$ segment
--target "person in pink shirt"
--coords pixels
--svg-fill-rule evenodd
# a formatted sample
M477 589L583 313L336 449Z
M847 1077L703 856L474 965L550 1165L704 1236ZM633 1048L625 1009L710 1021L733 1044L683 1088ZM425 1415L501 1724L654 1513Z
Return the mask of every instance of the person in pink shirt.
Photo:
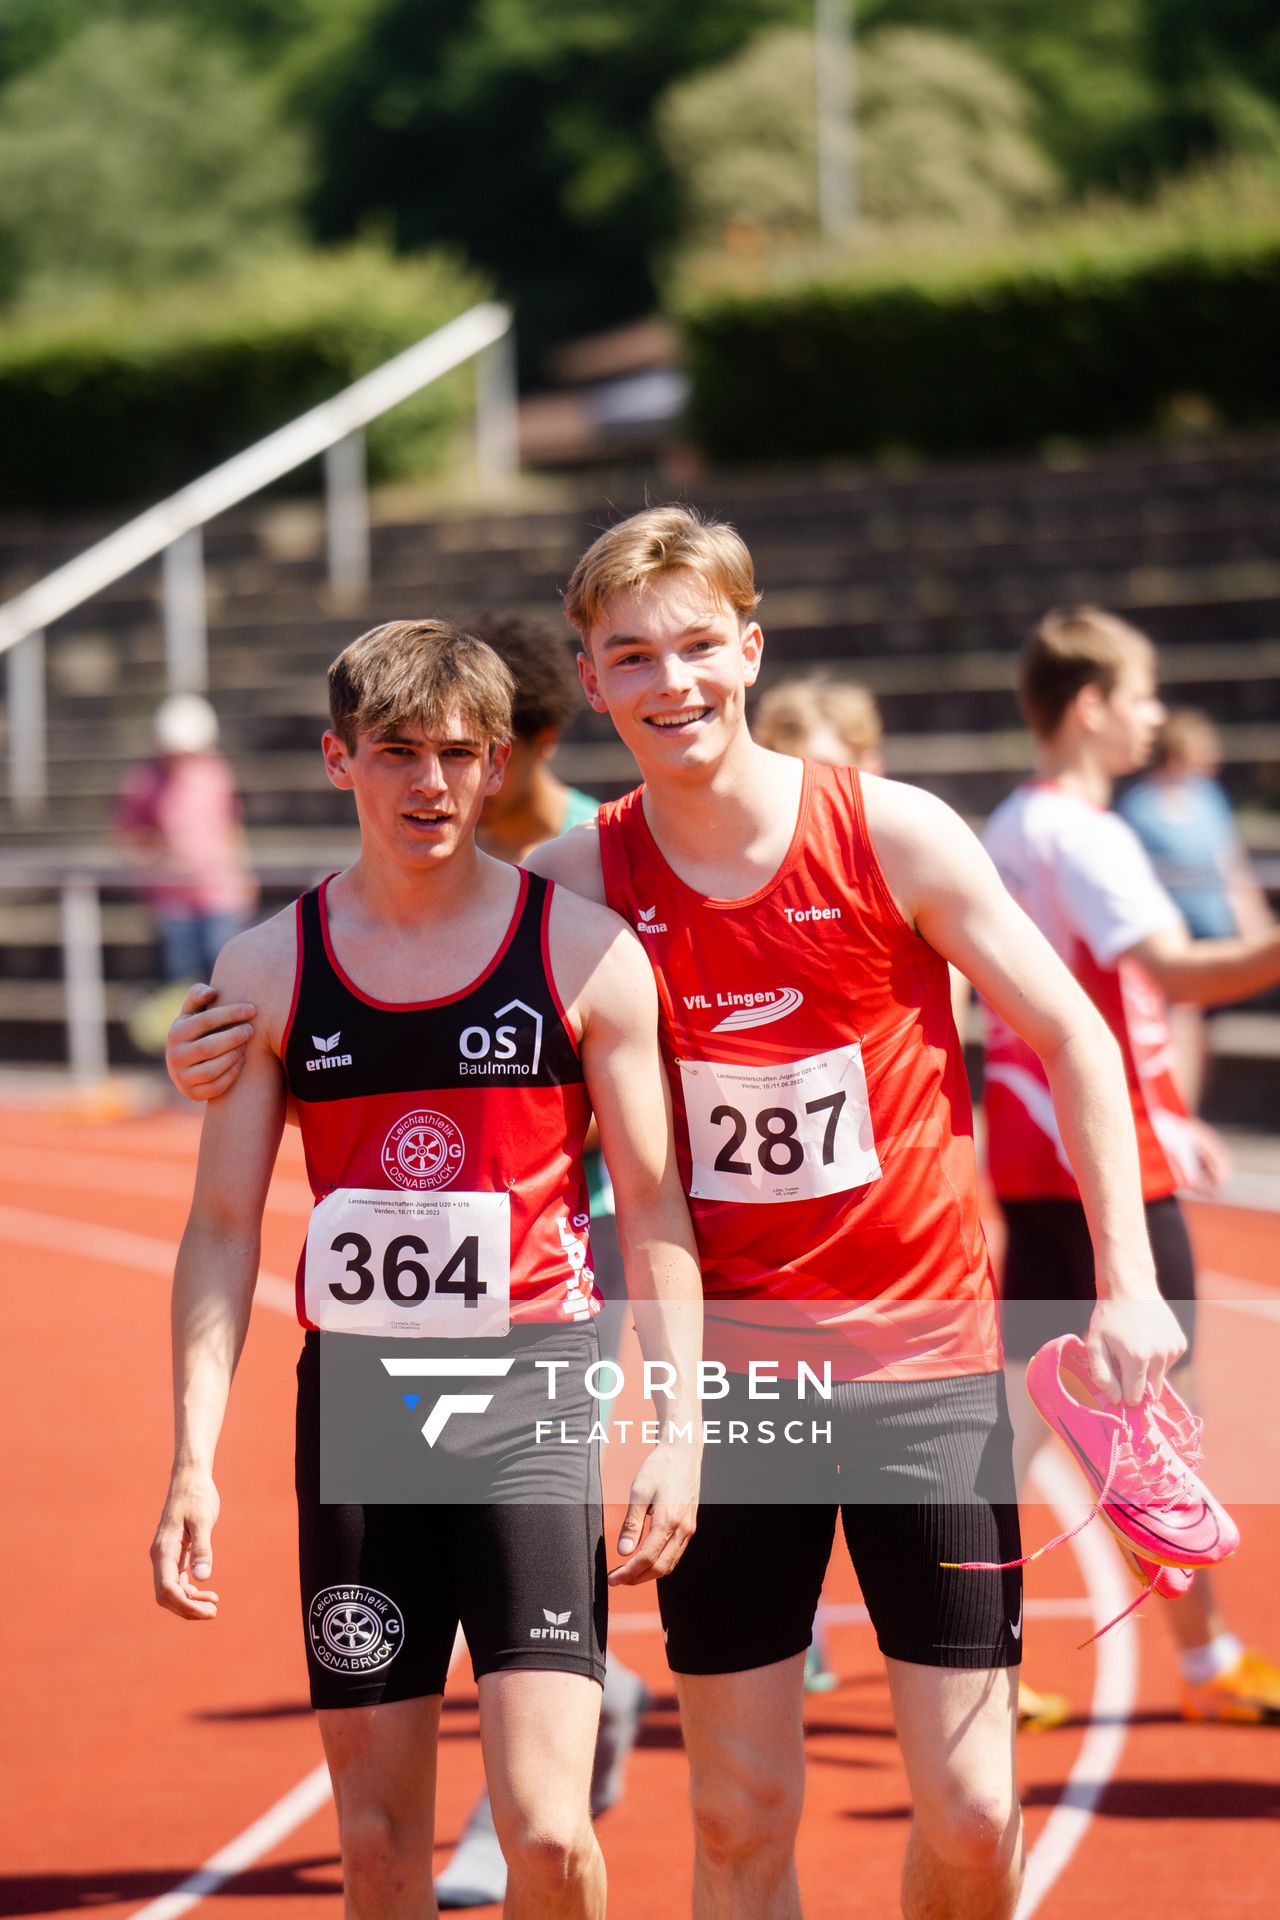
M139 890L153 916L160 945L164 978L169 984L207 978L221 949L244 925L257 896L230 766L217 748L218 722L212 706L198 694L176 694L164 700L153 721L157 755L133 768L122 785L115 825L136 869Z

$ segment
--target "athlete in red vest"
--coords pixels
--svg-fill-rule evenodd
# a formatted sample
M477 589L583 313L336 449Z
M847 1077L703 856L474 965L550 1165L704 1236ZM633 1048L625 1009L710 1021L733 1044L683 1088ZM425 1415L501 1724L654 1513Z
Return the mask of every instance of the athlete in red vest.
M734 1406L755 1389L750 1363L817 1332L833 1378L827 1416L842 1479L857 1488L840 1515L886 1664L915 1813L902 1888L907 1920L1005 1920L1016 1903L1023 1855L1012 1756L1022 1618L1020 1578L943 1573L940 1561L1012 1558L1018 1533L990 1269L978 1219L970 1106L949 1002L946 961L954 962L1041 1056L1101 1256L1090 1348L1100 1385L1135 1402L1182 1350L1182 1336L1154 1286L1123 1069L1108 1029L1047 944L1006 894L976 840L950 810L921 791L847 770L823 772L754 745L745 709L764 651L751 558L735 532L675 506L647 511L609 530L578 563L564 605L581 638L580 673L591 705L609 714L644 775L644 787L528 859L529 867L629 916L654 968L681 1155L709 1300L708 1341L740 1368ZM659 1593L692 1771L697 1913L743 1920L790 1920L800 1912L793 1850L803 1794L802 1665L844 1489L777 1474L757 1511L714 1499L726 1463L708 1446L697 1536ZM180 1020L171 1039L171 1071L189 1093L235 1070L207 1012ZM855 1478L868 1457L877 1463L874 1487Z
M393 623L354 642L331 668L327 775L356 799L362 848L356 864L225 949L214 982L232 1000L250 997L258 1016L236 1083L207 1109L194 1202L174 1278L176 1462L152 1552L157 1601L186 1620L212 1619L213 1457L256 1283L261 1215L290 1094L297 1105L315 1204L298 1270L298 1315L307 1333L299 1369L297 1473L303 1610L309 1673L339 1814L348 1912L418 1920L435 1910L431 1882L436 1747L445 1674L460 1621L478 1680L489 1787L514 1899L529 1916L603 1916L605 1873L587 1812L605 1639L604 1549L586 1373L597 1351L582 1149L592 1109L612 1168L631 1296L671 1308L641 1326L678 1385L659 1411L682 1426L697 1407L678 1387L696 1372L701 1295L689 1223L675 1170L650 971L633 936L595 905L477 851L473 837L486 796L500 784L510 730L511 677L488 646L438 623ZM382 1424L393 1443L409 1432L398 1396L367 1397L339 1433L319 1402L326 1335L329 1396L364 1352L391 1374L408 1369L430 1409L411 1457L423 1504L321 1491L326 1427L344 1458ZM639 1472L620 1541L627 1583L669 1571L693 1528L698 1446L663 1441ZM530 1444L548 1364L561 1368L558 1404L581 1443L548 1460ZM492 1394L447 1395L439 1382L469 1368L495 1382Z

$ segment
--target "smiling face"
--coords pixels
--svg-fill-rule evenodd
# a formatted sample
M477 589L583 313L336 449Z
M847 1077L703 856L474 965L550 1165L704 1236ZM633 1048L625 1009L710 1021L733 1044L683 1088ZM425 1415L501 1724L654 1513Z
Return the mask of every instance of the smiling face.
M324 734L323 749L328 777L334 786L354 793L361 827L363 857L376 853L398 865L424 866L442 863L473 843L476 826L487 797L500 787L509 750L506 742L487 742L466 715L454 710L437 732L428 735L417 722L403 721L373 732L359 730L353 750L333 730Z
M595 711L609 713L619 734L649 777L697 773L713 767L735 746L746 741L746 693L759 673L763 641L759 626L716 598L701 578L685 569L655 579L641 594L631 590L610 597L586 634L578 663L584 690Z

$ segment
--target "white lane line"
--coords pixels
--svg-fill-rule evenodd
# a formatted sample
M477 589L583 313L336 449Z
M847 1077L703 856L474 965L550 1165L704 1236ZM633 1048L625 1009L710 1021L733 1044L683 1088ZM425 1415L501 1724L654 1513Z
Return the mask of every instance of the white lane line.
M1081 1844L1098 1803L1120 1760L1137 1694L1139 1669L1138 1644L1131 1627L1120 1627L1095 1644L1095 1679L1088 1727L1061 1794L1028 1857L1026 1877L1014 1920L1030 1920ZM1132 1599L1132 1581L1103 1523L1097 1522L1071 1541L1095 1619L1101 1624ZM1087 1509L1083 1488L1065 1459L1043 1448L1033 1472L1063 1528L1075 1524Z
M77 1151L73 1160L75 1185L83 1191L111 1192L190 1203L194 1185L195 1163L162 1162L144 1157ZM6 1146L0 1166L0 1180L22 1184L45 1184L49 1181L51 1156L47 1150ZM310 1212L314 1200L307 1182L277 1173L272 1180L268 1204L283 1211Z
M1025 1613L1028 1619L1094 1620L1098 1617L1095 1605L1086 1598L1045 1598L1026 1600ZM660 1618L656 1608L652 1611L620 1613L609 1619L610 1640L619 1635L635 1635L660 1632ZM823 1603L820 1609L820 1621L830 1625L852 1625L869 1624L869 1612L863 1603Z
M323 1807L332 1795L327 1764L320 1764L267 1811L170 1892L134 1911L133 1920L175 1920L217 1890L224 1882L253 1864Z
M1029 1920L1080 1844L1097 1803L1119 1760L1136 1694L1138 1667L1133 1636L1120 1631L1099 1641L1091 1722L1062 1793L1029 1857L1026 1880L1015 1920ZM323 1804L329 1790L327 1770L321 1766L173 1892L137 1911L136 1920L172 1920L199 1902L218 1885L260 1857ZM0 1206L0 1235L27 1245L145 1271L169 1274L177 1250L175 1243ZM1089 1595L1089 1611L1099 1620L1120 1609L1131 1595L1121 1558L1101 1529L1079 1535L1072 1543ZM1036 1477L1064 1528L1083 1512L1081 1491L1065 1462L1045 1454L1036 1464ZM254 1304L294 1316L294 1285L265 1271L259 1278ZM862 1609L853 1607L848 1617L861 1617Z
M0 1204L0 1237L29 1247L91 1261L95 1260L137 1271L171 1276L178 1249L176 1242L54 1217ZM253 1305L296 1318L295 1283L263 1269L258 1276Z
M1222 1308L1273 1321L1280 1320L1280 1296L1274 1288L1250 1279L1213 1270L1207 1270L1197 1274L1197 1289L1202 1301L1210 1301L1214 1308Z

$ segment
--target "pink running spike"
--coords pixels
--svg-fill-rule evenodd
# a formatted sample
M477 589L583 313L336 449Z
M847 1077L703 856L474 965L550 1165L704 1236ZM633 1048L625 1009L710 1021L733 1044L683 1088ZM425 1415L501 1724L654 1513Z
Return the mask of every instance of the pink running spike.
M1081 1645L1086 1646L1136 1611L1153 1591L1171 1599L1188 1591L1196 1568L1224 1560L1239 1547L1239 1530L1199 1477L1201 1424L1167 1382L1158 1400L1148 1391L1140 1407L1105 1405L1094 1383L1083 1341L1066 1334L1040 1348L1027 1367L1028 1393L1044 1419L1063 1439L1098 1492L1094 1504L1084 1518L1033 1553L1005 1563L940 1563L951 1570L1002 1571L1030 1564L1080 1533L1099 1513L1117 1536L1124 1552L1145 1585L1134 1601Z
M1148 1391L1140 1407L1106 1405L1094 1383L1083 1341L1063 1335L1039 1350L1027 1367L1028 1393L1046 1421L1063 1439L1098 1492L1096 1508L1110 1527L1143 1559L1165 1566L1191 1568L1215 1564L1231 1555L1240 1544L1237 1526L1197 1474L1199 1425L1179 1397L1166 1385L1158 1402Z

